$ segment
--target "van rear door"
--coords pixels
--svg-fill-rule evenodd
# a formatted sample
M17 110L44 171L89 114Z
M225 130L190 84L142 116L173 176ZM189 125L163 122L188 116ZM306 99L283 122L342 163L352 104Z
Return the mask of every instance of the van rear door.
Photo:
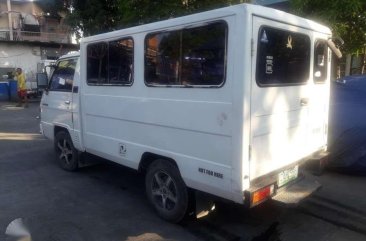
M326 146L327 144L328 115L329 105L330 77L330 49L328 48L327 41L330 36L320 33L315 32L313 36L314 36L313 52L314 56L314 61L313 66L312 77L310 82L312 97L311 101L309 103L309 115L310 121L309 140L310 140L308 144L311 146L311 149L320 149Z
M309 116L309 105L311 94L309 83L310 76L312 32L302 28L258 17L253 15L253 27L252 31L253 45L251 91L251 139L250 176L251 180L286 166L312 153L311 149L308 144Z

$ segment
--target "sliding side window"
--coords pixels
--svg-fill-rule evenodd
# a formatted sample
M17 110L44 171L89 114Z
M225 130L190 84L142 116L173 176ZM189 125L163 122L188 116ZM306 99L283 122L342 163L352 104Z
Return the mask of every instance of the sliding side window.
M108 64L109 72L108 70L109 78L109 84L114 85L132 85L132 77L133 55L133 41L130 37L129 39L123 39L109 42L109 53Z
M116 40L108 42L103 42L99 43L91 44L87 46L87 83L90 85L131 85L133 80L133 42L132 38L123 38L125 39Z
M108 44L104 42L101 43L91 44L87 46L87 83L90 84L100 85L109 83L108 82L107 68L108 50Z
M152 34L148 35L146 40L145 63L145 80L148 85L179 85L179 71L181 62L180 59L180 45L181 31L171 31L165 32Z
M166 86L187 87L194 86L203 87L220 86L225 82L227 47L227 36L228 28L226 22L221 21L210 23L203 26L187 28L181 30L177 30L148 34L145 40L145 81L148 86Z

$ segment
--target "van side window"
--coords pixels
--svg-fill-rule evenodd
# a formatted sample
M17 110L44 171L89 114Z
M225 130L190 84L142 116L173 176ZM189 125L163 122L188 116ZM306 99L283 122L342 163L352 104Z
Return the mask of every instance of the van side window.
M208 24L204 26L183 29L158 33L148 34L145 39L145 81L148 86L154 86L161 85L182 87L189 86L209 87L210 86L220 86L225 82L226 66L227 44L227 38L228 28L225 22L221 21Z
M101 43L91 44L87 46L87 83L90 84L106 84L108 79L107 74L107 65L108 51L108 47L107 43L102 42L104 43Z
M49 88L50 91L60 91L71 92L72 88L75 69L77 61L76 59L71 58L69 59L61 60L58 64L56 68L53 72Z
M145 56L145 76L146 82L150 84L171 85L179 85L180 53L181 50L180 45L181 31L170 31L162 33L152 34L147 37L146 44L147 46Z
M314 82L317 83L323 83L326 81L327 77L328 57L328 47L325 41L321 40L317 40L315 44L314 49Z
M133 55L133 40L130 38L125 39L114 41L109 42L108 75L109 73L109 84L118 85L130 85L132 82L132 77Z
M283 86L304 84L309 80L310 66L310 39L308 35L273 28L264 26L259 30L256 73L256 80L259 86Z
M124 39L114 40L114 41L91 44L87 46L87 83L91 85L131 85L133 77L133 42L132 38L122 38Z

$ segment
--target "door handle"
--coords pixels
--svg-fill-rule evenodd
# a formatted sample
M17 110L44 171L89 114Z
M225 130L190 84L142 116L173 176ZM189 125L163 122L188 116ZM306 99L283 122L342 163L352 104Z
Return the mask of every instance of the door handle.
M309 99L307 98L301 98L300 101L300 105L303 106L307 106L309 101Z
M70 101L68 100L64 102L65 104L69 105L70 103Z

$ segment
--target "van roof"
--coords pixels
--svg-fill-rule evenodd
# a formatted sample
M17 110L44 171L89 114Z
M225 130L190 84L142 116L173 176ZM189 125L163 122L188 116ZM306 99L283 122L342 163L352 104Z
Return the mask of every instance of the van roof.
M213 20L227 16L246 13L249 15L254 15L280 22L288 23L300 27L327 34L331 34L331 30L327 27L311 20L307 19L275 9L258 5L244 3L232 6L217 9L185 16L137 26L88 37L82 39L81 43L91 42L103 40L110 38L114 38L118 36L133 34L149 31L158 31L161 29L173 28L177 26L185 25L189 26L196 22L200 22L206 20Z
M59 57L59 59L61 59L73 57L78 57L80 56L80 52L78 51L72 51L68 53Z

